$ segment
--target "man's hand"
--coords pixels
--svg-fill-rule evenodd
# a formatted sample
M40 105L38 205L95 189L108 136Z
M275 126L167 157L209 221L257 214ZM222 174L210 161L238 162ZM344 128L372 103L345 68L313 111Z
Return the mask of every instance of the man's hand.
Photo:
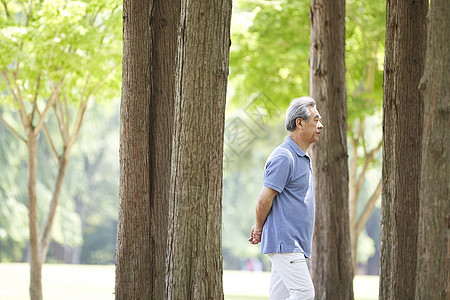
M261 237L263 229L264 224L268 214L269 214L272 204L274 198L278 192L270 188L263 186L261 190L257 201L256 208L256 224L252 226L250 234L250 238L248 240L250 243L255 245L261 242Z
M248 240L250 243L255 245L261 242L261 240L262 230L258 230L256 229L256 225L253 225L251 229L250 236L250 238Z

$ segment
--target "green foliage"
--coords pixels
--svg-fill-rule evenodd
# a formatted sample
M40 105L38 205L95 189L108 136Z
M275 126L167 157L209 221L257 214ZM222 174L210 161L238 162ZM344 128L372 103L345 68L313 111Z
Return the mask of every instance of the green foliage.
M385 1L370 1L351 0L346 2L346 57L347 79L347 115L349 128L353 127L355 120L359 119L363 120L367 116L372 115L376 112L381 110L381 106L383 97L383 90L382 86L383 80L384 44L385 22Z
M286 1L237 1L233 13L230 62L230 71L231 99L229 106L243 105L256 93L264 92L267 96L281 106L287 106L290 100L296 96L308 94L309 78L309 67L308 63L309 53L309 1L304 0L300 1L284 0Z
M92 1L66 1L48 0L44 1L8 1L1 7L0 40L2 46L0 50L0 69L3 73L3 77L0 83L0 91L4 91L21 88L23 100L33 102L37 94L39 100L48 98L52 91L52 86L64 79L63 94L66 101L76 103L92 92L96 93L96 99L109 99L117 94L120 75L121 47L121 14L119 1L96 0ZM14 105L12 93L3 93L1 98L0 103ZM8 76L12 86L8 87L5 76ZM100 82L104 88L97 90Z

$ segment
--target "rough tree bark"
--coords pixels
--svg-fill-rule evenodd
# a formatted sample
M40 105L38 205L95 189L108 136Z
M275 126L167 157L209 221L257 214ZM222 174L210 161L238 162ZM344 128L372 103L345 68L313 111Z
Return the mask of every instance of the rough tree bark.
M420 203L416 291L415 299L448 299L450 294L449 288L450 256L450 222L450 183L449 179L450 169L450 164L448 155L450 147L450 131L447 127L450 123L450 53L449 49L450 41L450 7L446 0L432 0L428 17L428 36L425 69L424 75L421 80L420 87L424 97L424 127L422 145L422 163L420 189Z
M152 80L153 84L152 97L150 104L150 147L149 151L150 159L150 189L151 197L150 210L152 218L150 219L152 256L152 293L153 299L166 299L165 277L166 263L169 204L171 169L172 143L174 115L174 103L176 72L176 56L177 42L176 37L178 29L180 14L180 0L170 1L155 1L152 13L153 17L152 26L152 41L154 49L152 60Z
M231 0L216 0L205 2L196 2L182 1L181 9L180 28L178 33L176 94L175 99L175 119L172 161L172 181L169 215L168 259L167 280L168 299L223 299L222 271L223 271L221 234L222 218L222 170L226 91L228 72L228 63L230 40Z
M118 232L116 254L116 276L115 299L152 299L152 256L150 222L150 187L149 150L150 133L149 128L149 105L151 98L152 85L151 70L152 53L151 32L151 9L153 5L153 1L140 0L142 1L124 1L123 8L123 60L122 83L122 98L120 112L120 182Z
M124 27L123 88L121 114L121 171L119 216L116 269L116 299L223 299L222 276L221 233L222 162L224 119L230 38L231 0L199 2L183 1L124 1Z
M417 229L419 213L419 190L421 163L421 152L423 113L423 99L418 89L418 85L424 69L424 57L426 42L426 26L425 21L428 5L428 0L412 1L395 1L387 0L385 65L384 70L383 128L382 209L381 252L380 299L413 299L415 291L415 276L417 256Z
M325 124L323 133L319 142L313 146L313 167L315 172L316 192L316 219L313 244L312 263L312 276L316 292L316 299L353 299L353 274L350 245L348 195L348 177L346 132L347 128L345 65L345 0L331 1L312 0L310 13L311 23L310 94L317 102L318 109L322 116Z

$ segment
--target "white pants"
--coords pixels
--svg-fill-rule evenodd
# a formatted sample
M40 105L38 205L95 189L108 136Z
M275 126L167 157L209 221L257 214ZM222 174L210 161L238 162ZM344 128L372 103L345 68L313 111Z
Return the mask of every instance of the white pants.
M270 300L314 300L314 288L306 262L306 259L303 253L273 253L268 255L272 263L271 279L270 286Z

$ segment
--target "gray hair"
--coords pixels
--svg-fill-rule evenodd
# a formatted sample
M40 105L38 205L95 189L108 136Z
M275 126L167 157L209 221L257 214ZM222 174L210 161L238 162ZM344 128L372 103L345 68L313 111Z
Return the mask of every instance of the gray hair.
M309 107L315 107L316 105L315 101L313 98L305 96L305 97L296 98L292 100L286 112L285 126L288 131L293 132L296 127L296 119L300 118L307 122L310 116L310 112Z

